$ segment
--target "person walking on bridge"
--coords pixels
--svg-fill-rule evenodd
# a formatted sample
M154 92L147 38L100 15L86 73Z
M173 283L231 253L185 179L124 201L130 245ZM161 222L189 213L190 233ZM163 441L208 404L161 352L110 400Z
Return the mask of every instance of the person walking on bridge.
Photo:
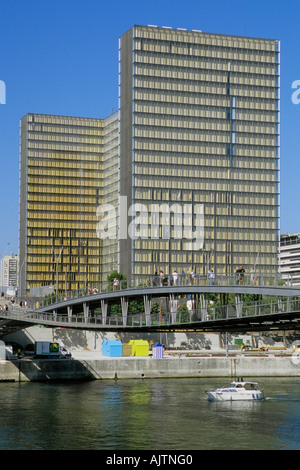
M178 274L176 270L174 270L172 274L173 280L174 285L177 286L178 278Z

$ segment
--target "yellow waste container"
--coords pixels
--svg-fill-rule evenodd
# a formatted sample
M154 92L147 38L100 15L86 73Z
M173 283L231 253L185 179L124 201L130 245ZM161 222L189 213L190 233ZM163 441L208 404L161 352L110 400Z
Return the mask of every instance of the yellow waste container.
M132 355L135 356L149 356L149 345L148 341L142 340L130 340L128 344L132 346Z

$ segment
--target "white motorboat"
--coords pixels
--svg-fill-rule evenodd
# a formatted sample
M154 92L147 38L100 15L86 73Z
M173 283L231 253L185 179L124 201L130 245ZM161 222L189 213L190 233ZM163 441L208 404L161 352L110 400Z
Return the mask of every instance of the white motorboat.
M208 400L213 401L226 401L249 400L260 400L264 398L263 390L259 388L258 382L233 381L229 386L225 387L218 388L214 390L210 390L206 392L208 395Z

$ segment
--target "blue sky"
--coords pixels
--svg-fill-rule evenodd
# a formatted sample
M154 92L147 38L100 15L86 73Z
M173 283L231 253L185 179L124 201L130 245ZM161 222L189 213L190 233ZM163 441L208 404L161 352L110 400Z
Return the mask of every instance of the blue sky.
M19 206L19 119L29 112L103 118L118 108L118 38L135 24L152 24L177 28L198 29L202 31L245 36L281 39L281 233L291 233L300 232L299 206L300 182L300 106L292 103L292 82L300 79L299 1L257 0L248 1L238 0L151 0L114 0L110 2L102 0L40 0L0 2L0 80L6 84L6 104L0 104L0 161L1 167L0 200L1 205L0 220L0 258L10 242L7 252L18 252Z

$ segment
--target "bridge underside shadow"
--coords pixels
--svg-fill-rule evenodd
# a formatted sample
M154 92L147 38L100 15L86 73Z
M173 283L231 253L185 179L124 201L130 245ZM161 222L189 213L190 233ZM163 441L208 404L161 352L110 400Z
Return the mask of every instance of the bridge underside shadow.
M103 332L129 333L180 332L219 333L271 332L293 330L300 330L300 310L295 312L279 313L271 315L271 314L250 317L230 318L202 321L197 321L188 323L162 324L153 324L140 326L107 325L78 322L75 324L68 324L67 322L53 321L28 321L12 320L6 321L2 320L0 323L0 337L38 324L50 328L59 328L77 330L83 330Z
M260 332L290 330L300 330L300 311L298 312L277 314L275 315L262 315L258 317L253 317L222 319L211 321L205 321L201 322L201 325L197 322L189 324L189 330L204 332L213 332L217 333L222 332L227 333ZM172 325L171 330L176 331L180 331L180 326Z
M37 323L36 322L32 322L17 320L6 320L0 319L0 338L6 335L28 328L28 327L37 325Z

